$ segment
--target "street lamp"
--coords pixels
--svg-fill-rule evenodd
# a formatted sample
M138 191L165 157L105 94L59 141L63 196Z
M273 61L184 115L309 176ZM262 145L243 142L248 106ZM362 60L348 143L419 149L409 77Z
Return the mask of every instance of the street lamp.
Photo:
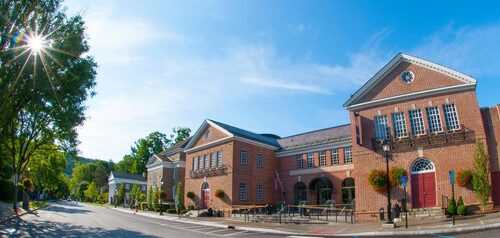
M390 148L389 141L387 140L385 140L382 146L383 152L384 150L384 154L386 161L386 176L387 196L387 205L388 219L386 223L387 224L393 224L393 221L391 211L391 196L390 192L391 188L389 178L389 166Z
M160 212L159 214L160 216L163 215L162 206L162 189L164 182L162 177L161 180L160 185L161 183L159 196L160 202Z

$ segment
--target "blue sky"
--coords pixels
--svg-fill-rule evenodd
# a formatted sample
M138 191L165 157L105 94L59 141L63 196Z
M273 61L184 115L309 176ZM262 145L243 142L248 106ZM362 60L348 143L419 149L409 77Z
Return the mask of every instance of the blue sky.
M477 92L480 106L489 106L500 103L500 59L499 55L500 35L500 4L493 1L427 1L190 1L83 1L71 0L64 3L69 15L81 13L86 21L92 54L99 64L95 97L88 101L88 120L79 130L81 156L118 161L128 152L134 141L154 131L170 134L171 128L178 126L190 127L194 132L206 117L256 132L277 134L283 136L348 123L348 114L341 106L358 88L399 52L405 52L453 68L478 79Z

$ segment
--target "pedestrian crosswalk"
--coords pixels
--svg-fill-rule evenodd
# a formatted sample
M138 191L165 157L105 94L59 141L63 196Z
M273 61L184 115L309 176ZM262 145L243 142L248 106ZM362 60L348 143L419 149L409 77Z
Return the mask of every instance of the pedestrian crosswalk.
M199 233L204 237L236 237L240 236L249 237L255 236L262 237L263 233L255 231L251 231L239 229L229 229L226 227L221 226L219 227L183 223L181 222L170 221L157 224L167 228L185 230L190 232L194 232Z

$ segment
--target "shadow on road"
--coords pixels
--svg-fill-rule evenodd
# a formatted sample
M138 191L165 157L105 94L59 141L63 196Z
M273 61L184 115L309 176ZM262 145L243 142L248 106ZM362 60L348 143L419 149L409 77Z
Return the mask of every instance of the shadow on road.
M84 209L72 208L68 207L64 207L56 205L53 205L45 209L47 211L63 213L69 213L73 214L80 213L88 213L91 211Z
M27 222L21 219L17 219L8 226L15 229L0 229L0 237L76 237L155 237L153 236L145 235L139 232L122 229L108 230L100 228L87 227L74 225L68 223L50 222L46 221L32 222Z

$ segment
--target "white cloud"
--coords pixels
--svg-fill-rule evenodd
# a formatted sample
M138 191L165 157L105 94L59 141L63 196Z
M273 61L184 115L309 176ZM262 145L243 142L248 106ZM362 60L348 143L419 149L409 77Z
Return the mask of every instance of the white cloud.
M317 86L311 85L307 85L294 82L281 82L263 79L251 77L243 77L245 78L241 78L241 81L245 83L252 84L260 86L275 88L282 89L296 90L303 91L318 93L325 94L329 94L329 92Z
M498 45L500 41L500 23L476 27L469 27L455 28L452 26L448 26L432 35L424 40L421 46L415 48L412 53L416 55L453 68L463 72L477 77L488 76L500 76L500 68L495 66L500 65L500 57L498 57Z

